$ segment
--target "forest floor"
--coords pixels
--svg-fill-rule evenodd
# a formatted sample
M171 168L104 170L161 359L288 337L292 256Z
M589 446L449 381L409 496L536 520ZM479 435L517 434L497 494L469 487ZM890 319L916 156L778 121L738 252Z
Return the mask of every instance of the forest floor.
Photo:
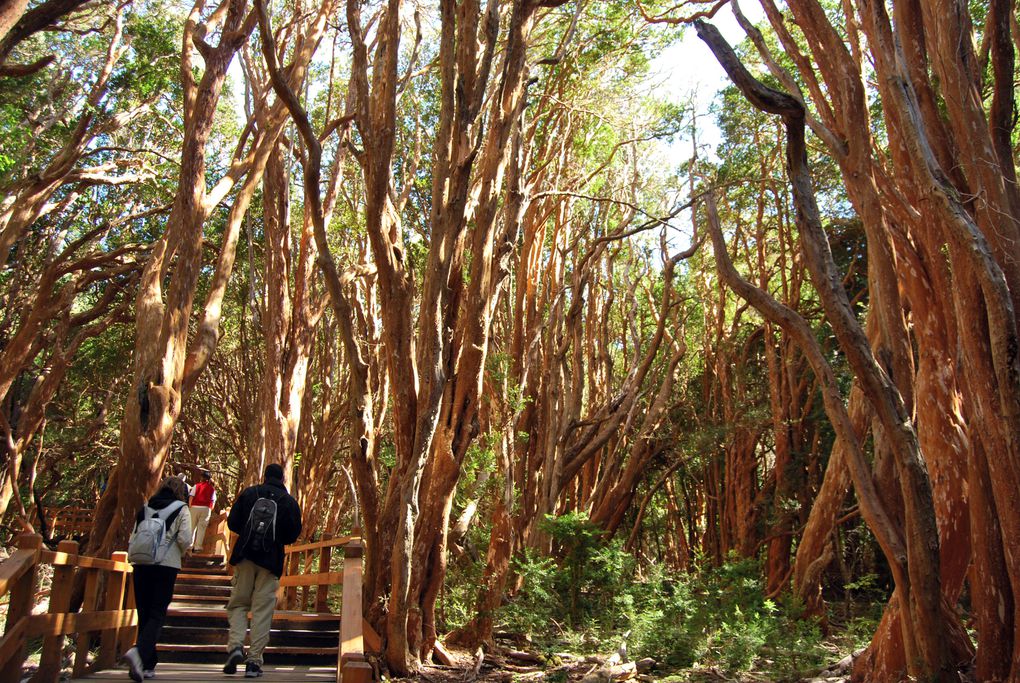
M403 679L390 679L396 682L437 683L575 683L612 683L616 681L638 681L644 683L772 683L785 679L772 677L768 672L751 671L735 676L729 675L715 667L695 667L679 672L664 673L637 662L618 664L610 657L573 655L561 653L557 661L546 663L526 662L528 653L506 650L498 654L487 654L479 660L476 654L464 649L448 648L450 665L430 664L415 677ZM848 657L814 676L799 679L800 683L844 683L849 681L849 667L852 661Z

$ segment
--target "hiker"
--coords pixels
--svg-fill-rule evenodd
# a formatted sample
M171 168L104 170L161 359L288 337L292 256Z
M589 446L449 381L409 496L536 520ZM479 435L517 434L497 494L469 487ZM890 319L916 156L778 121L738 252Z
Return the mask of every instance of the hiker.
M276 604L276 594L284 563L284 546L296 541L301 531L301 511L295 499L289 495L283 481L284 473L281 465L273 463L265 467L263 484L246 488L238 497L228 514L228 528L239 535L228 562L234 566L232 590L227 606L229 625L228 657L222 672L233 675L242 661L246 661L245 677L254 678L262 675L263 652L268 642L273 614ZM249 624L247 613L251 611L250 648L246 655L242 647Z
M194 537L191 547L193 552L200 550L204 547L204 537L216 499L216 492L211 479L211 473L207 470L201 470L201 479L190 489L191 497L190 502L191 522L194 533Z
M123 655L131 679L137 682L154 677L157 660L156 644L159 638L173 594L175 581L181 566L182 555L191 544L191 518L186 505L188 494L187 486L179 477L168 477L137 514L135 527L128 542L128 558L133 567L132 578L137 611L138 627L136 644Z

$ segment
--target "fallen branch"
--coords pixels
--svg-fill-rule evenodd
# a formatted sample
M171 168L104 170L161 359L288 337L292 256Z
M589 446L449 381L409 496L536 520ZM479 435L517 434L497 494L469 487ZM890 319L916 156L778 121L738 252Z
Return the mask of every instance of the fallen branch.
M540 665L545 663L545 658L537 654L523 651L506 651L505 656L512 659L529 664L536 664Z
M475 662L473 668L465 673L464 681L469 682L476 680L478 678L484 659L484 650L482 646L479 646L475 654Z
M633 661L611 666L605 666L589 673L583 678L581 683L608 683L630 679L637 673L637 664Z
M437 661L440 664L447 666L452 666L454 663L453 657L447 649L437 640L433 648L433 659Z

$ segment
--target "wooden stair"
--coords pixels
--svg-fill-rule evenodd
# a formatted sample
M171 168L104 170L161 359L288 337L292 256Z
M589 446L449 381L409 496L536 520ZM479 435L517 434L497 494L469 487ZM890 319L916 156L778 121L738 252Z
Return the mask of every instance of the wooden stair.
M126 681L124 669L117 666L118 655L128 649L135 638L136 614L130 563L125 552L115 552L108 558L80 555L77 541L62 540L55 551L44 548L41 535L24 534L17 538L15 551L0 563L0 596L8 605L4 633L0 641L0 683L31 679L35 683L58 683L66 679L69 652L72 681ZM334 537L286 548L287 575L281 580L283 601L289 606L316 604L315 612L287 610L275 612L265 670L273 681L315 680L350 683L372 683L376 674L365 652L380 652L380 638L362 617L362 540L355 537ZM222 679L228 628L225 607L231 577L220 555L208 554L187 559L184 571L178 574L176 598L171 607L161 650L160 679L193 683ZM330 587L342 587L341 615L328 612ZM75 576L84 577L84 596L78 605L71 606ZM330 561L333 549L343 547L343 571L333 571ZM41 641L38 663L34 670L25 668L31 642L33 649ZM41 595L48 599L46 612L32 612ZM38 580L44 567L53 577L46 585Z
M160 660L168 662L220 662L225 660L229 627L225 608L231 591L231 577L221 555L193 555L186 558L176 582L175 590L159 644ZM264 657L268 664L317 665L335 665L338 655L340 615L277 610L274 614L270 638Z

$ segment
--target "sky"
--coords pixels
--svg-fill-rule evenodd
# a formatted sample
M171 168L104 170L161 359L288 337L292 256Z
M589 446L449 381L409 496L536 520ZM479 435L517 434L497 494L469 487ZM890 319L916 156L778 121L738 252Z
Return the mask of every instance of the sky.
M713 151L720 142L720 133L708 110L715 96L728 82L725 73L703 41L699 39L694 28L685 29L683 38L662 52L652 63L653 72L657 74L670 99L677 103L694 102L697 110L700 143ZM717 27L728 42L733 45L740 43L746 36L739 26L727 4L710 21ZM669 151L670 161L681 162L691 158L691 140L678 138ZM764 13L757 2L744 2L740 7L751 22L758 23L764 19Z
M716 94L728 84L728 78L705 43L698 37L694 27L685 29L681 40L673 44L651 62L652 81L659 84L660 94L680 105L694 104L697 116L699 154L701 158L716 159L716 150L721 141L721 133L710 110ZM692 156L692 141L689 135L677 135L671 142L663 142L661 153L670 168L683 168ZM667 241L672 252L688 249L693 234L687 211L669 221L675 229L667 232ZM742 42L746 36L737 23L728 4L710 20L732 46ZM764 14L758 2L744 2L740 8L751 22L758 23L764 20ZM677 196L672 200L679 203L687 200L686 186L676 188Z
M658 93L678 104L686 106L690 102L694 103L698 118L699 153L703 158L716 159L715 151L721 141L721 135L710 108L716 95L728 82L726 75L708 48L698 37L693 27L686 28L681 39L666 49L652 61L649 81ZM678 135L670 142L662 142L661 158L671 168L681 168L692 157L692 142L688 135ZM744 40L745 34L738 25L728 3L710 20L730 44L736 45ZM239 63L235 59L230 68L229 76L233 81L234 108L240 121L244 119L243 104L243 91ZM681 225L680 234L671 236L669 240L678 249L685 248L689 239L689 226L684 218L678 217L673 223ZM759 23L765 19L759 2L748 0L742 4L742 10L751 22ZM683 200L684 188L678 188L678 200Z

